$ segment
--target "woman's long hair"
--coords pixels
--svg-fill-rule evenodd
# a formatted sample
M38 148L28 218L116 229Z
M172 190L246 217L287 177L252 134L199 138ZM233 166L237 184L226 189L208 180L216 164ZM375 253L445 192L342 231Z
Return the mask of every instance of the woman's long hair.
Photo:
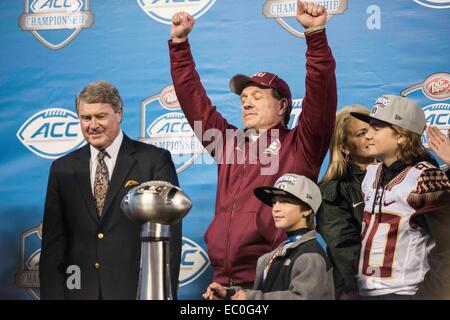
M369 110L361 105L353 104L343 108L336 113L336 120L335 129L330 141L330 161L325 174L321 182L322 183L341 178L345 173L347 163L346 156L343 149L347 142L347 137L348 133L347 127L352 117L350 112L357 112L369 114Z

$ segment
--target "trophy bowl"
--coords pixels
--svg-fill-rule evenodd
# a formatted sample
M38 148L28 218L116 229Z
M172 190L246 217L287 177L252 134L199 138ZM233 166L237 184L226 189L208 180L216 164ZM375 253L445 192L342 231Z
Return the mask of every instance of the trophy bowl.
M173 185L166 181L159 181L155 180L142 183L138 186L133 188L123 197L121 204L121 208L130 219L142 223L149 222L170 225L180 222L192 207L192 203L189 197L178 187Z

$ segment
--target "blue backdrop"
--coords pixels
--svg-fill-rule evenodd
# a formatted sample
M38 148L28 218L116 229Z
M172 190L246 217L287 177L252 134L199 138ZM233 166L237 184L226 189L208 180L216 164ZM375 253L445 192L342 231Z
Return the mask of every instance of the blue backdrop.
M236 73L252 74L258 71L271 71L280 75L289 83L295 99L294 113L298 114L304 92L305 62L305 43L299 26L291 15L296 11L293 0L131 0L127 1L71 0L3 0L0 4L0 136L0 189L0 299L37 299L39 295L39 280L36 273L39 263L40 236L38 227L42 219L49 168L52 160L84 144L74 109L74 96L86 83L99 79L108 80L117 86L125 103L123 129L130 137L166 147L172 152L178 171L181 186L193 201L194 207L184 221L184 235L180 299L198 299L213 275L205 251L203 234L214 214L217 169L211 158L203 153L181 113L171 85L167 42L170 34L170 17L176 11L188 11L198 19L190 39L198 70L211 99L230 122L241 126L239 97L229 92L228 81ZM337 62L338 109L348 104L357 103L370 106L380 94L403 94L418 100L423 105L429 123L436 124L444 131L450 128L449 25L450 0L321 0L331 12L327 30L330 44ZM327 159L322 166L322 174L327 164Z

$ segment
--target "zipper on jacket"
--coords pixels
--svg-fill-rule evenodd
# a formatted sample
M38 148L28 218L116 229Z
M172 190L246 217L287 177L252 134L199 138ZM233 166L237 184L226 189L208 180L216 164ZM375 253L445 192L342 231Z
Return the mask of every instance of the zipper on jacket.
M225 259L226 269L226 273L228 274L230 286L231 285L233 284L233 280L231 272L231 268L229 256L230 252L230 244L231 226L233 218L236 201L236 199L238 195L242 185L244 178L247 158L246 145L244 145L245 158L244 160L242 176L241 181L237 190L234 197L233 202L232 210L230 216L230 222L228 227L227 246Z
M382 212L383 198L385 190L385 187L382 187L380 199L379 210L378 222L381 223L382 219Z

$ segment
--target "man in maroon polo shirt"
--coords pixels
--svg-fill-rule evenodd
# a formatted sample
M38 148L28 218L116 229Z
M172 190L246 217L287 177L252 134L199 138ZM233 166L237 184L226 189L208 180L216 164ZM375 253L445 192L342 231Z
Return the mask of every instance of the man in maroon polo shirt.
M259 72L252 76L236 75L230 80L230 90L241 96L244 129L239 129L228 123L212 104L201 83L190 49L188 36L194 25L194 18L183 11L174 15L169 43L172 78L178 100L190 124L199 139L218 163L218 184L214 219L205 233L205 240L208 246L208 253L214 272L214 281L225 286L236 285L249 289L253 285L258 257L274 249L286 236L275 227L269 207L263 206L253 194L253 188L262 185L273 185L279 176L287 172L296 173L317 181L321 164L327 151L334 126L337 101L335 70L335 62L328 44L324 26L327 20L326 9L321 5L298 1L296 19L305 29L307 47L306 58L306 92L298 125L291 130L287 128L292 107L291 92L286 82L276 75L268 72Z

